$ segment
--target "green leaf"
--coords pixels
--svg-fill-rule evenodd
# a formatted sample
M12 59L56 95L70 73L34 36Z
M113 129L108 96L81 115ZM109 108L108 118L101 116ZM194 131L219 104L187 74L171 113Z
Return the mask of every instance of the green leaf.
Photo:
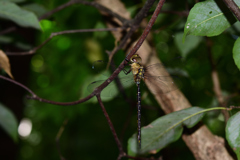
M13 113L7 108L0 103L0 125L9 135L16 143L18 139L17 129L18 125L18 124L16 119Z
M102 72L98 75L94 77L91 78L91 80L87 80L85 84L88 87L84 88L83 89L83 96L82 98L88 95L92 92L94 91L94 89L98 87L106 80L106 78L110 76L110 72L106 71L107 72ZM112 81L108 86L103 89L100 95L101 95L102 101L109 101L118 96L122 96L118 94L120 93L120 92L116 84L116 81ZM130 87L136 83L131 83L135 81L131 81L130 79L134 79L133 78L132 74L125 75L124 72L120 72L119 77L123 77L125 78L120 78L120 81L122 85L125 89ZM105 80L98 80L100 79L105 79ZM93 83L89 83L89 81L91 82ZM97 81L94 81L95 80Z
M2 1L0 1L0 17L6 19L10 20L14 22L23 27L30 27L35 28L40 30L41 28L39 24L39 22L35 14L33 14L33 13L20 8L19 6L14 3L10 2Z
M232 14L229 9L227 9L223 3L217 0L217 4L214 0L207 0L209 1L200 2L194 5L189 14L187 21L185 25L184 32L183 40L184 42L186 36L188 35L205 36L215 36L220 34L226 29L232 25L236 20ZM234 2L236 2L238 6L240 5L240 1L238 0Z
M238 68L239 70L240 68L240 38L238 38L234 44L233 51L233 57L234 61Z
M227 123L226 128L226 137L229 144L232 148L233 150L237 155L238 159L240 159L240 122L239 124L240 118L240 112L239 112L234 115L235 116L230 117Z
M183 130L183 125L187 126L189 128L193 126L201 120L203 116L203 109L198 107L192 107L180 111L174 112L170 114L163 116L152 122L152 123L145 127L141 129L142 137L142 141L141 148L139 151L137 148L137 141L136 134L135 134L129 139L128 144L128 150L130 155L134 156L140 154L144 154L153 150L159 150L163 148L169 144L175 141L180 138L181 135Z
M141 149L138 149L137 144L137 138L135 133L128 141L128 154L132 156L135 156L141 154L145 154L151 151L155 150L159 150L165 147L169 144L179 139L181 135L183 130L183 126L190 128L197 124L202 118L204 116L204 112L221 109L226 110L226 108L222 107L217 107L208 109L204 109L197 107L192 107L186 109L168 114L157 119L147 126L142 128L141 130L142 136L142 142Z

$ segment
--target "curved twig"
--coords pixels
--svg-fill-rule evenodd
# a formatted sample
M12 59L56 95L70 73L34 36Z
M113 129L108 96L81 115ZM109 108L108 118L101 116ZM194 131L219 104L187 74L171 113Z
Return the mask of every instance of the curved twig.
M104 114L105 118L106 118L111 131L113 134L114 138L116 142L120 153L119 154L118 160L119 159L120 159L126 155L126 154L123 150L122 145L117 135L113 125L109 116L107 112L101 99L100 94L97 94L96 96L99 103Z
M79 33L90 32L95 32L112 31L117 31L121 29L123 29L123 27L120 27L116 28L110 28L94 29L83 29L73 30L69 30L58 32L51 33L51 35L43 42L38 46L28 51L22 52L4 52L8 55L25 55L34 54L37 50L41 48L53 38L53 37L65 34Z
M31 96L27 96L27 98L37 100L41 102L50 103L50 104L59 105L66 106L75 105L86 101L93 97L95 94L96 96L95 92L94 92L88 96L80 100L75 101L71 102L57 102L45 99L42 98L38 96L30 89L24 85L14 80L0 75L0 79L2 79L10 82L15 84L19 86L31 94Z
M111 61L111 60L115 53L116 53L126 45L126 43L128 40L138 28L139 28L140 24L144 18L148 16L148 12L152 6L154 4L155 0L147 0L145 3L144 7L142 8L134 18L133 20L127 21L125 22L123 26L130 26L130 30L128 32L124 37L120 43L119 46L117 46L111 53L110 51L109 57L109 61Z
M61 160L66 160L62 154L60 147L60 142L59 144L60 137L61 137L66 125L67 125L68 121L68 119L65 119L62 125L59 130L55 140L56 144L56 145L58 152L59 155Z
M131 57L135 54L142 44L146 38L150 31L157 18L157 17L161 10L163 5L165 2L165 0L160 0L150 20L147 26L142 34L140 38L136 44L127 56L126 59L127 60L131 59L129 58Z
M37 95L30 89L24 85L12 79L5 77L1 75L0 74L0 79L2 79L10 82L15 84L16 85L17 85L24 89L28 92L34 97Z
M5 34L10 33L16 30L18 28L15 26L11 26L13 27L10 27L2 31L0 31L0 35L1 35Z

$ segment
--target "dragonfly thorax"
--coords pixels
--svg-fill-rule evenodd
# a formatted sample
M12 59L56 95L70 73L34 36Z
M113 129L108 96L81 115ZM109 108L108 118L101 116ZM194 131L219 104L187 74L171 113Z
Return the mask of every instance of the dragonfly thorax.
M132 63L131 65L131 69L134 76L134 80L136 84L140 84L141 79L144 79L144 67L139 63Z

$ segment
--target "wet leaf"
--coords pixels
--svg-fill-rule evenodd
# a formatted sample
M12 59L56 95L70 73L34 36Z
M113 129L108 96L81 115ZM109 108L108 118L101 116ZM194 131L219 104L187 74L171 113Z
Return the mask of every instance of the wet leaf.
M200 2L194 5L189 14L187 21L185 25L184 32L183 40L184 42L186 36L188 35L205 36L215 36L220 34L226 29L236 22L235 18L232 14L229 9L225 8L227 7L219 1L217 1L217 3L213 0L207 0L209 1ZM240 4L240 0L236 1L236 2L239 7Z
M239 70L240 68L240 38L238 38L234 44L233 51L233 57L234 61L238 68Z
M5 105L0 104L0 125L8 134L12 139L16 142L18 138L17 129L18 126L17 121L14 115L9 109L4 106Z
M8 57L6 55L1 49L0 52L0 70L2 68L13 80L14 78L11 72L11 69Z
M230 118L229 119L226 126L226 137L229 144L232 148L233 150L237 155L238 159L240 159L240 122L239 124L240 118L240 112L237 113L233 116Z
M204 112L203 114L204 109L197 107L192 107L180 111L174 112L170 114L163 116L152 122L152 123L145 127L143 127L141 131L142 135L142 143L140 151L137 147L137 141L136 134L135 134L129 139L128 144L128 154L134 156L141 154L145 154L154 151L159 150L165 147L169 144L175 141L180 138L181 135L183 130L183 126L187 126L189 128L193 127L196 124L201 120L204 114Z
M30 27L41 30L41 28L39 24L39 22L36 16L36 15L31 12L28 11L21 8L17 5L15 3L4 1L0 1L0 17L6 19L10 20L14 22L23 27Z

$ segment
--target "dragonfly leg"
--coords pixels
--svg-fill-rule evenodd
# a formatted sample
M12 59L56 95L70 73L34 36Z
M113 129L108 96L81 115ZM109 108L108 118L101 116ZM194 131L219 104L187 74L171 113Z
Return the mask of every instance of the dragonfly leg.
M132 70L130 68L128 72L126 69L123 69L123 71L127 76Z
M127 58L126 56L125 61L129 62L129 60Z

